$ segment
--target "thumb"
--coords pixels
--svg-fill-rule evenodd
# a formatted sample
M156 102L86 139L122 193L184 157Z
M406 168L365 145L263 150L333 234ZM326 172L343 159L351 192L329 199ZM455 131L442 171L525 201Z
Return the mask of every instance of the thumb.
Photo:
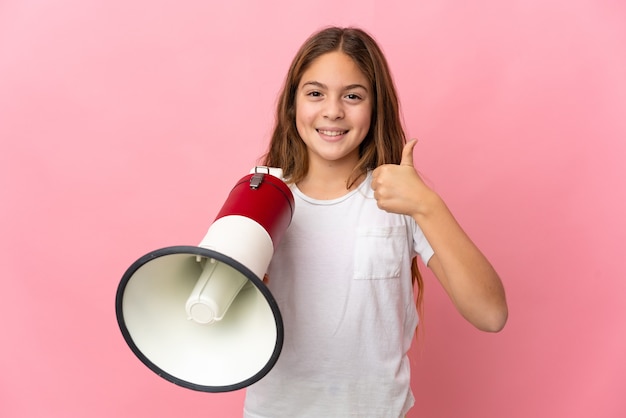
M409 165L413 168L413 151L415 146L417 142L417 139L411 139L410 141L406 143L403 149L402 154L400 165Z

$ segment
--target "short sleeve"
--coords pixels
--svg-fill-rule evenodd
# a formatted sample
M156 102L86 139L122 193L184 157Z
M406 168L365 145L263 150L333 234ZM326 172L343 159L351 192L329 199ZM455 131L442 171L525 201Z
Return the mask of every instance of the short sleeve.
M430 258L434 255L434 251L422 231L412 217L408 217L410 223L412 227L413 235L413 249L417 255L419 255L425 265L428 265Z

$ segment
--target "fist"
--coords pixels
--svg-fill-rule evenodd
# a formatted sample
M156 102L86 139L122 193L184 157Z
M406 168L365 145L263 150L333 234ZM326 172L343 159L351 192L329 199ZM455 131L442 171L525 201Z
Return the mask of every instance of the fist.
M412 216L417 212L419 204L419 193L425 186L414 167L413 158L413 150L418 140L413 139L406 144L403 149L400 165L390 164L381 165L374 170L372 176L372 187L374 191L374 197L379 208L388 212L408 215Z

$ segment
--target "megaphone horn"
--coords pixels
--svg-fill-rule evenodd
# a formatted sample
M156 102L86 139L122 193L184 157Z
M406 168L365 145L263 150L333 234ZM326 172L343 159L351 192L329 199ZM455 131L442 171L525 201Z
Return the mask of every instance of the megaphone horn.
M282 180L282 170L276 168L258 167L237 182L199 246L172 246L156 250L141 257L128 268L118 286L116 297L116 316L122 335L134 354L150 369L168 381L190 389L207 392L224 392L244 388L264 377L277 361L283 342L283 324L278 306L262 279L267 270L275 249L292 219L294 208L294 198L289 188Z

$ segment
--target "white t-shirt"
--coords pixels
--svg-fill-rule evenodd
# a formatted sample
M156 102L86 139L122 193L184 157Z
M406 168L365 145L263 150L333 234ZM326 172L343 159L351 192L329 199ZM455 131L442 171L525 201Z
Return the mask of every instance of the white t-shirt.
M397 418L405 415L414 402L410 386L410 368L407 353L414 337L418 319L413 297L410 266L412 257L418 253L426 264L434 252L414 220L408 216L388 213L379 209L374 198L370 174L358 188L337 199L321 201L304 196L294 185L295 210L292 221L277 249L269 268L269 287L280 308L284 323L284 345L276 365L263 379L247 388L243 418L287 418L384 417Z

